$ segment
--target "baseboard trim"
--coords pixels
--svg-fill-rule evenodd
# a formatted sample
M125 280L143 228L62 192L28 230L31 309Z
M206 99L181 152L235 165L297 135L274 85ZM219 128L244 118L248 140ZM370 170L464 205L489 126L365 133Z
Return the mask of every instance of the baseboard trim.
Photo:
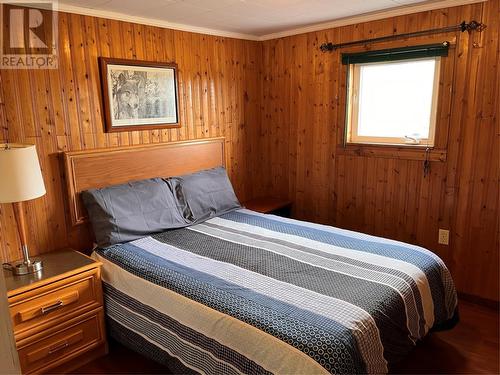
M459 299L477 304L483 306L484 306L497 311L500 311L500 301L497 301L477 296L461 292L458 292L458 295Z

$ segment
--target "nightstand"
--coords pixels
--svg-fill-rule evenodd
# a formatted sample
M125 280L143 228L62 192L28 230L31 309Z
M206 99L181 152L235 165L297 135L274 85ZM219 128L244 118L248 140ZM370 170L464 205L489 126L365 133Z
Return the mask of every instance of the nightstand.
M69 249L41 255L44 267L39 273L20 276L13 276L8 270L4 271L10 312L22 373L67 372L106 353L107 349L104 321L100 263L78 252Z
M262 213L269 214L273 214L285 217L289 217L291 212L292 201L280 198L272 197L260 197L244 202L243 206L250 210Z

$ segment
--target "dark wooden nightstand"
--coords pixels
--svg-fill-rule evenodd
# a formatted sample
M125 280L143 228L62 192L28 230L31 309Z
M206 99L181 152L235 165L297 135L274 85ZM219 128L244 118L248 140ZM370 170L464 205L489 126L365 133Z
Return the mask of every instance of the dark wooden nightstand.
M45 267L38 273L14 277L10 271L4 270L9 307L22 373L67 372L87 362L105 354L107 350L103 306L100 263L78 252L69 249L40 255Z
M291 212L292 201L286 199L273 197L260 197L244 202L243 205L250 210L262 213L269 214L273 214L285 217L289 217Z

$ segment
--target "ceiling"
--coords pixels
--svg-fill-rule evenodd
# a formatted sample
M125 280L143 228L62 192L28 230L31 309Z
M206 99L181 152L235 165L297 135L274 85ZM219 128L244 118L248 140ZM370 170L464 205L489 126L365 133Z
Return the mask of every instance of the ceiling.
M436 3L436 1L418 0L138 0L59 0L59 9L79 13L86 13L85 9L94 14L101 12L103 17L124 19L124 16L154 20L156 24L165 23L167 27L186 29L190 27L200 29L209 34L234 34L251 39L262 39L262 37L297 29L312 25L346 18L354 16L397 8L407 8L420 3ZM437 2L454 3L450 0Z

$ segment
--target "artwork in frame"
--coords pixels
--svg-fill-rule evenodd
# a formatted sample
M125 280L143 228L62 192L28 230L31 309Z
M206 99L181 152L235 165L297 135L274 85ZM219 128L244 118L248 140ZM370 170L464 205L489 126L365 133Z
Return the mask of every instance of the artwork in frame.
M100 57L100 64L106 132L142 130L179 127L178 91L177 84L177 65L173 63L165 63L120 59Z

